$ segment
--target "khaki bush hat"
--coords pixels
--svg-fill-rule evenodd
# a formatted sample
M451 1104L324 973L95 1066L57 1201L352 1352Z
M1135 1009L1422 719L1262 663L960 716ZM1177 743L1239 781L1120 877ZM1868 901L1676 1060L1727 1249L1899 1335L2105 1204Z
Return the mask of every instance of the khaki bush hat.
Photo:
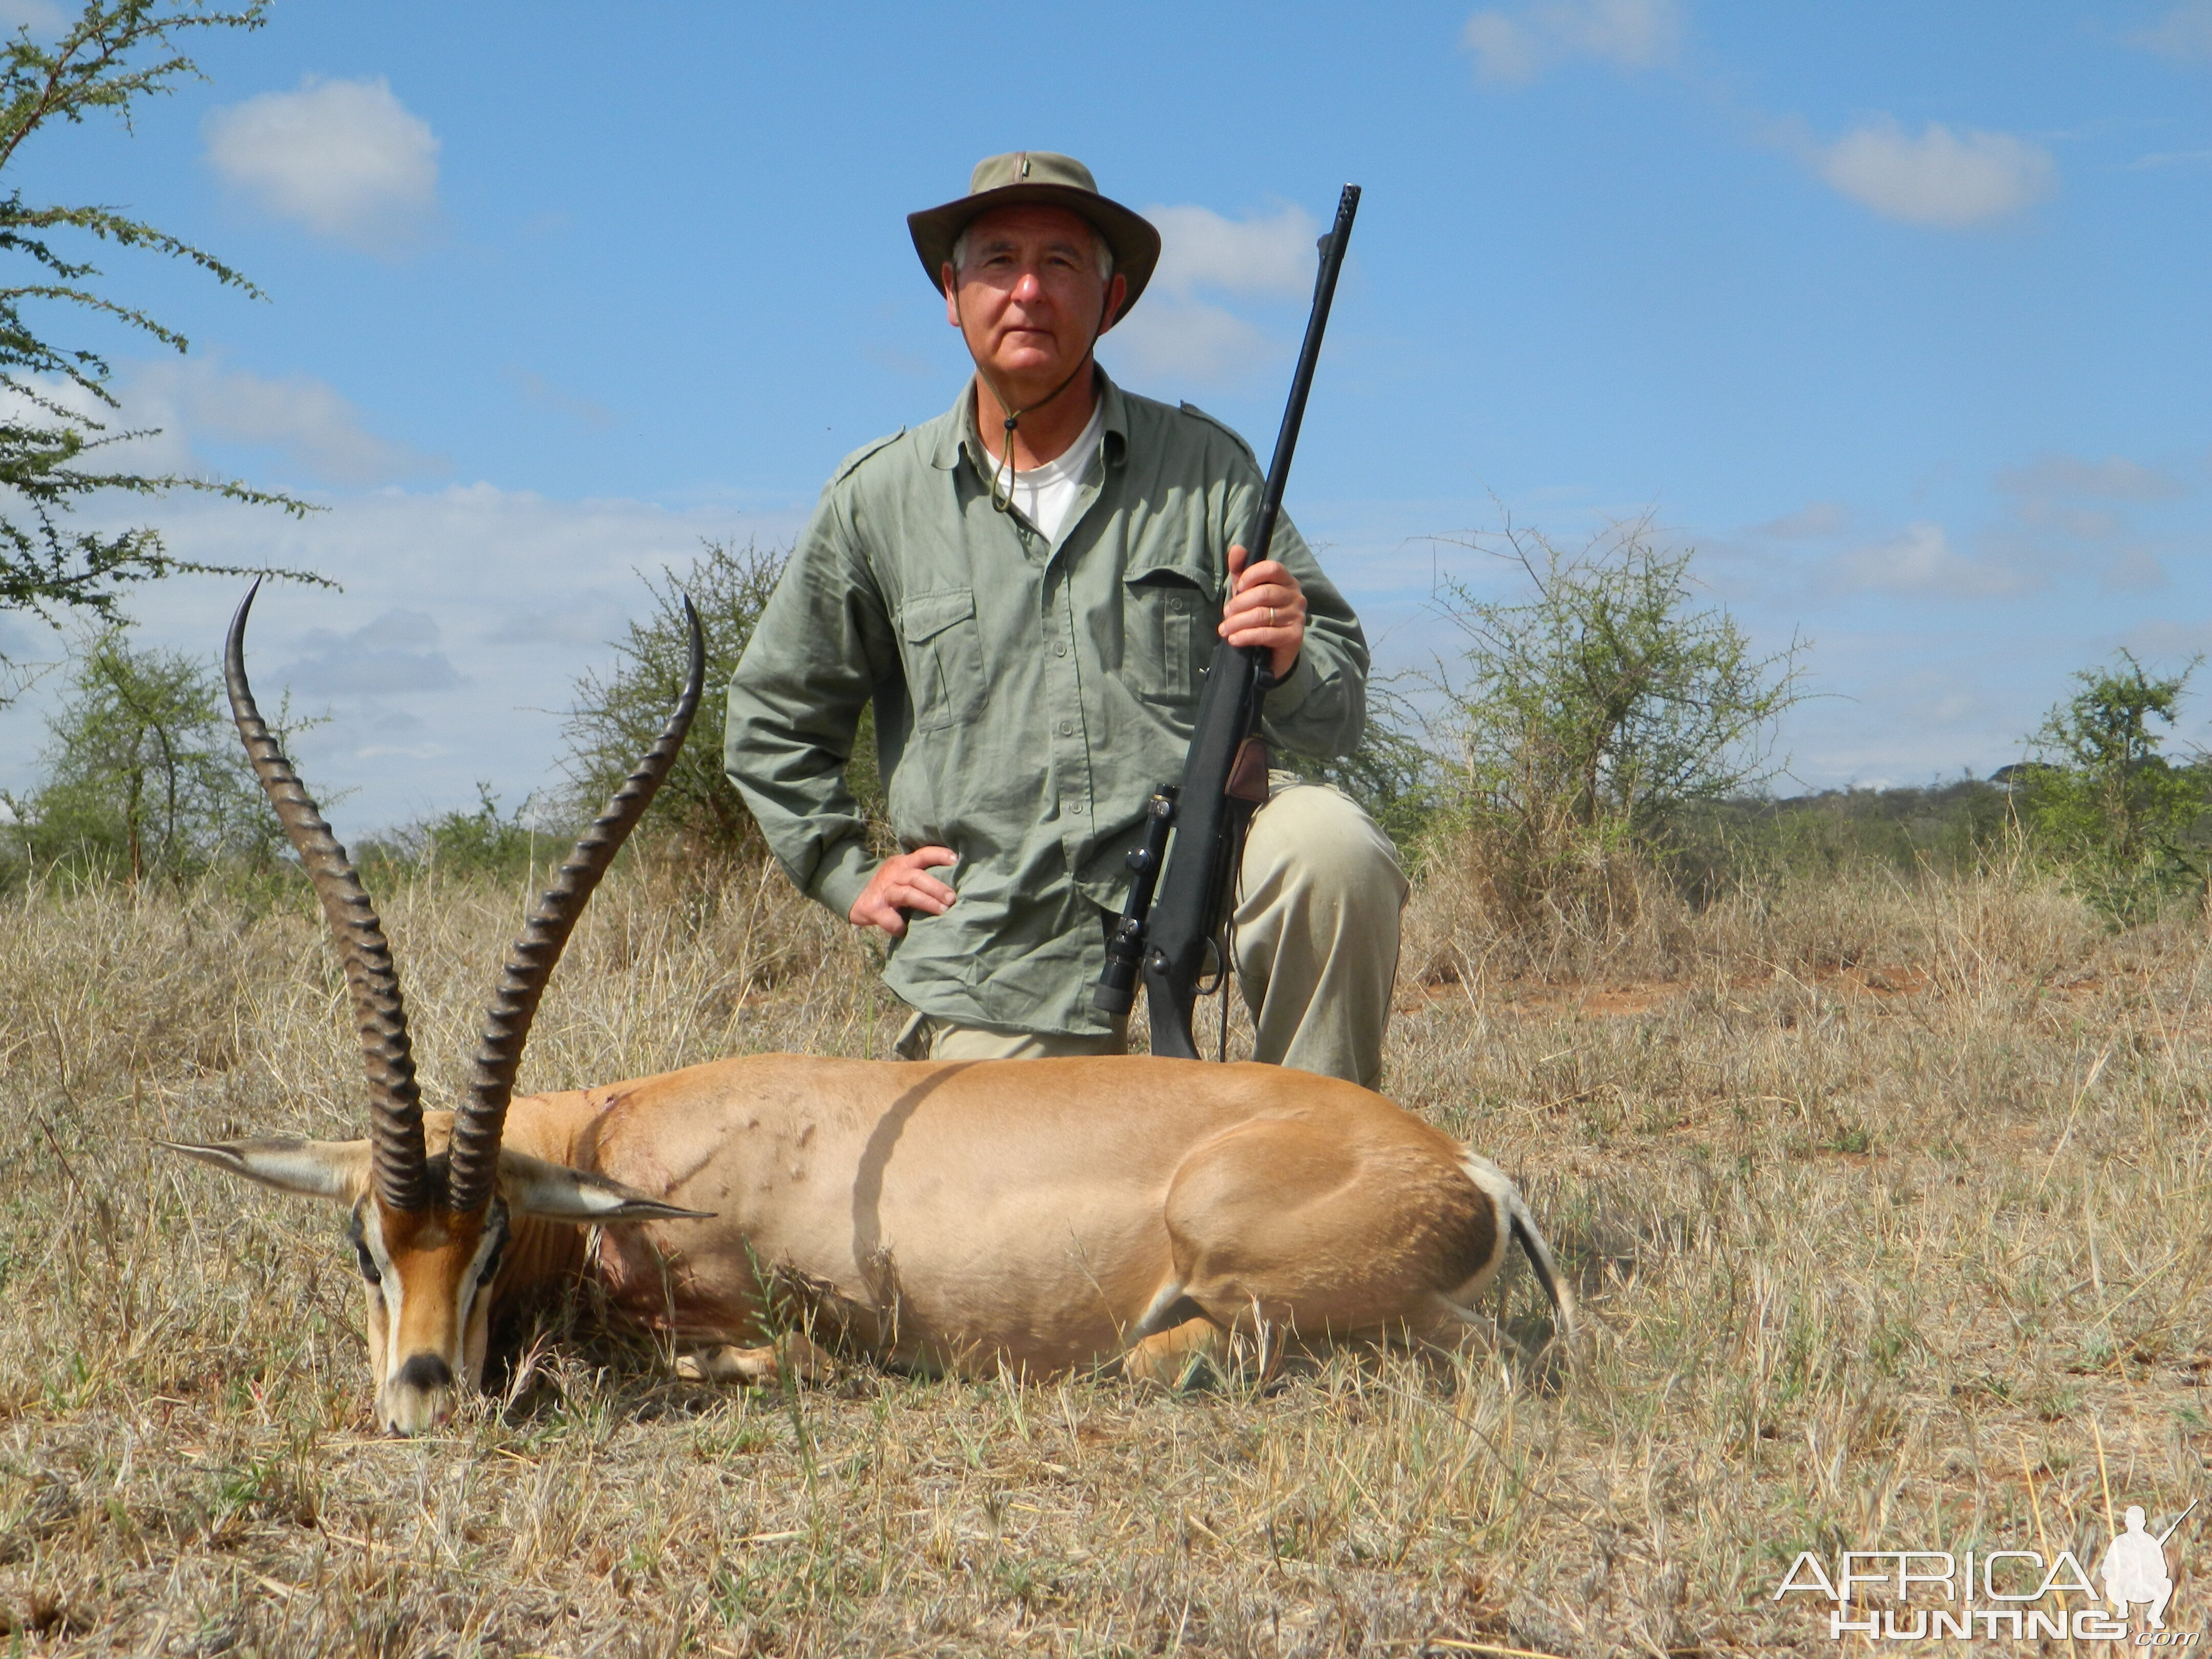
M974 167L968 195L908 216L915 246L933 289L940 290L939 276L963 229L978 215L999 207L1036 202L1066 208L1084 217L1099 231L1112 252L1116 271L1127 280L1127 293L1120 314L1126 317L1153 274L1161 248L1159 232L1142 216L1098 192L1091 170L1074 158L1055 153L1024 151L988 157Z

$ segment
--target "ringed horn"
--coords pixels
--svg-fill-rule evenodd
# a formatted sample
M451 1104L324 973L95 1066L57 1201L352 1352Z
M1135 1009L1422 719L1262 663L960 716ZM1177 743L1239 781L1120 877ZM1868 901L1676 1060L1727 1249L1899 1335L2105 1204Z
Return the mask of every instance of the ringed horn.
M379 1197L388 1209L420 1212L438 1205L456 1216L483 1211L494 1194L501 1139L520 1062L539 1001L583 907L671 769L697 709L705 678L703 640L697 612L685 597L690 656L684 690L659 735L558 870L506 959L476 1055L468 1097L455 1114L444 1192L435 1193L425 1148L422 1104L399 982L378 915L348 857L258 711L244 666L244 635L258 581L233 617L226 646L224 673L234 717L255 770L316 892L332 930L350 993L371 1094L372 1165Z

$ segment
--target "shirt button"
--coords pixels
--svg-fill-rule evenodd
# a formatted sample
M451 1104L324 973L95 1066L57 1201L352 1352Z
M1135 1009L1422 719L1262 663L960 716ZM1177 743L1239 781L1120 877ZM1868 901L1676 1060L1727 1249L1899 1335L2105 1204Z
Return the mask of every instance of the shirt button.
M1073 730L1073 721L1063 720L1059 724L1059 732L1060 735L1065 736L1072 735Z
M1067 655L1067 648L1065 643L1060 643L1055 646L1055 656L1064 658Z

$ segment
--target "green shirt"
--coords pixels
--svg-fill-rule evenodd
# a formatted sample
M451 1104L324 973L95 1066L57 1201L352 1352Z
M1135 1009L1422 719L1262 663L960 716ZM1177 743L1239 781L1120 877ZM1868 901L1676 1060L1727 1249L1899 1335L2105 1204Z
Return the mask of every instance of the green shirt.
M1249 446L1211 416L1126 393L1100 374L1103 438L1060 536L1048 541L1017 513L994 510L973 422L973 382L945 416L856 451L833 476L753 635L730 689L725 765L782 865L801 889L843 917L873 872L860 808L842 779L860 712L872 697L889 813L901 846L946 845L958 865L933 872L959 894L945 916L915 915L890 951L884 981L915 1009L957 1023L1036 1032L1089 1033L1108 1029L1089 999L1104 961L1105 916L1123 906L1146 803L1158 787L1179 781L1226 587L1226 549L1251 532L1264 483ZM1354 748L1363 730L1368 651L1357 619L1285 517L1270 550L1302 583L1310 611L1305 643L1291 676L1267 696L1265 727L1275 744L1325 757Z

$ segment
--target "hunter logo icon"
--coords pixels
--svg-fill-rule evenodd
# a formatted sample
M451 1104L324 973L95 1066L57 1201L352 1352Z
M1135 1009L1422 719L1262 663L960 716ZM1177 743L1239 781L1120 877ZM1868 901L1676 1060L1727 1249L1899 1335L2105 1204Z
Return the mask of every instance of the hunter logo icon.
M2124 1642L2140 1649L2198 1645L2204 1631L2168 1631L2164 1620L2175 1589L2164 1547L2198 1505L2193 1499L2161 1533L2149 1533L2144 1509L2130 1504L2097 1565L2102 1596L2080 1559L2069 1549L2048 1557L2041 1549L2012 1548L1844 1550L1833 1558L1833 1570L1811 1551L1801 1552L1772 1593L1771 1600L1807 1594L1828 1602L1830 1639L1918 1643L1931 1640ZM2142 1629L2131 1628L2137 1607L2144 1610ZM1887 1604L1870 1604L1869 1591Z
M2194 1499L2165 1531L2154 1536L2147 1533L2145 1510L2132 1504L2124 1512L2125 1530L2112 1538L2098 1571L2106 1588L2106 1598L2119 1618L2127 1619L2132 1604L2148 1603L2148 1623L2152 1629L2164 1629L2163 1614L2174 1589L2164 1554L2164 1546L2197 1504Z

